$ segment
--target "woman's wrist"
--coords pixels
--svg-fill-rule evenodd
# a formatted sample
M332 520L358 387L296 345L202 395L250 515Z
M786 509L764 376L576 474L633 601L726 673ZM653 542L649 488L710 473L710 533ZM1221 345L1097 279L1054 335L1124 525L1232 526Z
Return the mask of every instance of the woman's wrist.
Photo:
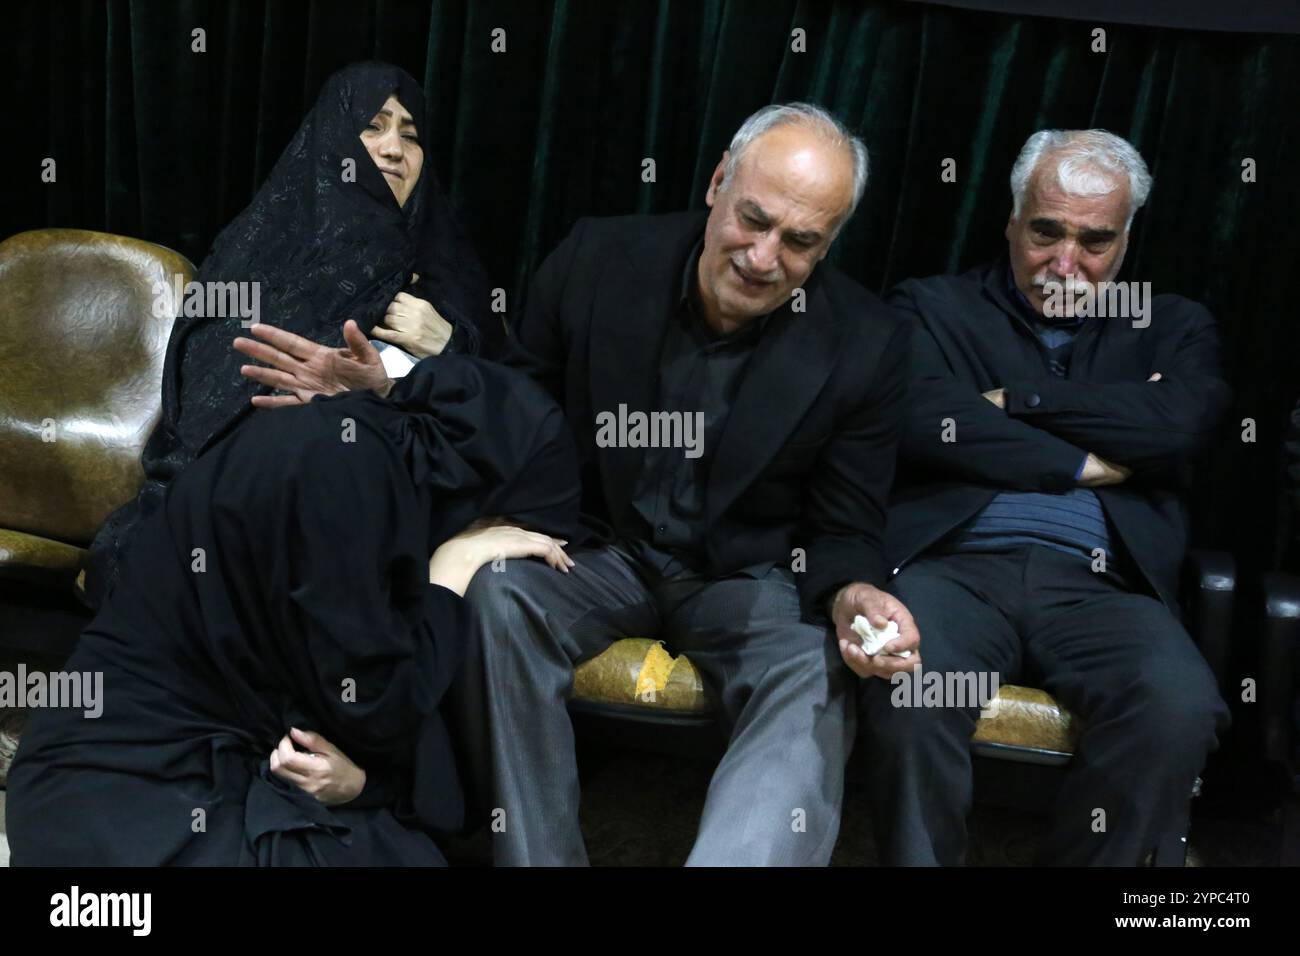
M426 329L412 345L411 352L417 359L421 359L441 354L445 351L451 334L439 335L440 330L430 330Z
M484 562L472 539L464 539L457 537L448 540L436 550L430 561L430 583L438 584L451 590L463 597L470 581Z

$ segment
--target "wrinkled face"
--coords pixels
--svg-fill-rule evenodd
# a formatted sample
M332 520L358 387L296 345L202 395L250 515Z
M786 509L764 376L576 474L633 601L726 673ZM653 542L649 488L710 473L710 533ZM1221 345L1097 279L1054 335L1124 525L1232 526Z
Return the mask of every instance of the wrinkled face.
M1122 265L1127 243L1126 225L1129 209L1129 187L1126 176L1113 177L1114 190L1099 196L1071 196L1060 187L1052 155L1043 157L1028 181L1019 216L1013 213L1005 229L1011 265L1017 287L1041 315L1049 294L1043 287L1048 281L1067 287L1067 277L1073 276L1075 282L1091 285L1113 280Z
M391 189L400 206L404 206L419 179L424 157L418 138L413 118L394 96L390 95L360 137L368 152Z
M720 318L727 331L777 309L803 284L828 251L837 228L848 213L852 198L853 167L848 151L825 141L818 133L795 124L773 128L750 143L731 180L722 186L727 152L716 168L705 200L711 208L698 270L699 288L707 312Z

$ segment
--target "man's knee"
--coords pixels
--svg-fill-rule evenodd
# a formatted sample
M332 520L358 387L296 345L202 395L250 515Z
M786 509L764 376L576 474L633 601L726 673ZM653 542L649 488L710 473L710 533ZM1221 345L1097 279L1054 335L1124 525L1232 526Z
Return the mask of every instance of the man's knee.
M464 596L476 616L485 616L491 618L509 617L517 613L534 577L538 562L527 560L506 560L484 564L471 579Z
M475 626L471 628L470 645L472 655L489 662L508 659L528 661L537 649L551 647L549 629L542 624L546 580L538 580L538 571L554 575L554 571L543 563L529 560L506 560L494 568L491 563L481 567L471 580L464 594Z
M1201 755L1214 744L1217 734L1228 726L1228 712L1207 666L1198 660L1183 666L1149 667L1126 686L1124 692L1124 708L1141 727L1136 731L1143 735L1151 749L1159 753L1194 751Z

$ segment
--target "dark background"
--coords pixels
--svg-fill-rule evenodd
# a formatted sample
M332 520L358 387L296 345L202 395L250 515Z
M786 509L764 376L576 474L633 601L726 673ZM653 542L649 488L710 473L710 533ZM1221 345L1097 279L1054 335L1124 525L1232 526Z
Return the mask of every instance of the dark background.
M1121 4L1127 24L1057 19L917 3L810 0L537 0L460 2L203 0L65 1L7 5L0 45L0 78L9 96L0 125L0 175L4 184L0 235L47 226L83 227L143 237L201 260L215 234L249 201L330 72L351 61L376 57L401 65L424 84L430 105L421 128L427 152L514 315L523 307L528 278L577 217L698 208L710 173L736 127L751 111L768 102L808 98L829 107L864 136L873 156L865 200L831 255L838 265L878 292L909 276L962 269L998 254L1010 202L1007 175L1024 138L1038 128L1101 126L1131 139L1147 158L1156 179L1150 202L1136 219L1124 275L1205 302L1221 320L1237 399L1222 438L1199 472L1193 510L1196 541L1233 550L1246 571L1275 566L1283 558L1288 518L1281 509L1279 440L1300 386L1292 286L1300 272L1296 220L1300 205L1300 36L1232 30L1281 20L1293 4L1232 4ZM41 159L58 161L58 183L40 182ZM657 183L641 182L642 158L657 160ZM1240 422L1257 420L1258 442L1243 445ZM506 29L507 53L490 52L490 32ZM791 52L790 31L806 29L807 53ZM940 182L940 163L956 159L958 182ZM193 28L205 28L207 53L190 52ZM1106 29L1107 53L1090 51L1096 26ZM1256 160L1257 182L1242 183L1241 162ZM1041 8L1080 15L1079 6L1046 2ZM1179 23L1217 26L1220 32L1178 28Z

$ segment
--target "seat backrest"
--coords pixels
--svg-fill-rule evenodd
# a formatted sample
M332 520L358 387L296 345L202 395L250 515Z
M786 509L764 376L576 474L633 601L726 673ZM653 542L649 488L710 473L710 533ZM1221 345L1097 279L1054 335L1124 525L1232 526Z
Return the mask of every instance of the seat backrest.
M84 546L110 512L134 496L143 478L139 455L160 411L160 384L165 350L177 306L174 277L179 273L182 288L195 271L189 261L172 250L133 238L82 230L50 229L20 233L0 243L0 527Z

